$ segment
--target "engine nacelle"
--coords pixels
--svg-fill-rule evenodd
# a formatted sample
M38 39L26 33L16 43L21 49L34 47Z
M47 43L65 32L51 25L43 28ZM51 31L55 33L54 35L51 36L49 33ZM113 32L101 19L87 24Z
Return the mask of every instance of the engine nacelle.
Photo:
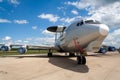
M10 51L11 50L10 46L2 46L1 49L1 51Z
M27 50L25 47L22 47L18 48L18 53L23 54L24 54L28 51Z
M103 47L101 47L98 52L104 54L107 52L107 49Z
M110 51L115 51L117 49L113 46L109 46L108 49Z

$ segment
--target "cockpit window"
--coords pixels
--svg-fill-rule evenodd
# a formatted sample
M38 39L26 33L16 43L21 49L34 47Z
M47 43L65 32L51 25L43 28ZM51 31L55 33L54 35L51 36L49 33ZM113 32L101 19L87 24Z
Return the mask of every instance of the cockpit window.
M78 23L77 22L77 26L79 26L83 25L83 21L82 21Z
M102 24L98 21L94 20L86 20L85 23L88 24Z

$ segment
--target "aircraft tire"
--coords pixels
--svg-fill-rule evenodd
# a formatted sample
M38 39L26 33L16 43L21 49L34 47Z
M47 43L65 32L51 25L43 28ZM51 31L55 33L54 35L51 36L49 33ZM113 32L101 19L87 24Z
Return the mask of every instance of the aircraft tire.
M77 64L80 64L85 65L86 64L86 60L85 56L77 56Z
M69 57L74 57L76 55L73 53L69 53Z
M52 57L52 53L48 53L48 57Z
M81 59L83 60L81 61L84 66L86 63L86 57L84 56L83 55Z
M81 64L81 56L77 56L77 64Z

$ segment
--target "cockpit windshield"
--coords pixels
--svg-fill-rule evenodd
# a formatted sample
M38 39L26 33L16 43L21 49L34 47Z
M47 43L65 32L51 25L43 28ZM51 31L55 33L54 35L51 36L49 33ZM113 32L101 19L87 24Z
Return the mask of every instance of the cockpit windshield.
M88 24L101 24L99 21L95 20L86 20L85 23Z

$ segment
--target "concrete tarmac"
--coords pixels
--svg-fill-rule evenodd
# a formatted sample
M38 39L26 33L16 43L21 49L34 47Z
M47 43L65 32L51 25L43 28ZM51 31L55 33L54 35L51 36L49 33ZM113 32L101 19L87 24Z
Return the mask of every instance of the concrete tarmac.
M105 55L91 55L86 57L87 61L87 64L85 65L80 65L76 64L76 57L58 56L56 56L49 58L43 55L28 55L4 57L0 57L0 80L120 80L120 54L116 52L117 53L108 53Z

